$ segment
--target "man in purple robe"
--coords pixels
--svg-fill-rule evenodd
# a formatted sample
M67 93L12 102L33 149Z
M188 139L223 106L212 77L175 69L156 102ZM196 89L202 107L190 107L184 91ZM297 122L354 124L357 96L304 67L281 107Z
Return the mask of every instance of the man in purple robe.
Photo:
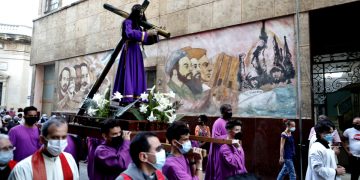
M76 135L70 134L68 133L67 137L67 141L68 145L67 146L64 150L64 152L66 152L72 155L74 159L78 166L79 168L79 159L80 161L79 153L79 149L80 143L79 145L80 141L77 136L76 138Z
M39 120L39 118L37 114L37 108L33 106L29 106L24 108L25 121L25 125L19 125L12 128L9 132L9 137L11 142L16 149L14 151L14 160L18 162L19 162L29 156L36 152L40 147L41 145L39 138L40 132L39 128L37 127L35 123Z
M191 143L189 139L190 133L189 129L184 122L178 121L172 123L168 129L167 128L166 136L168 140L171 145L171 153L166 160L164 167L162 169L164 174L168 179L175 180L196 180L203 179L202 163L202 159L201 148L192 148ZM190 154L190 150L192 150Z
M115 119L108 119L103 122L101 126L101 131L104 138L105 142L97 147L95 151L94 164L94 170L93 175L89 180L100 180L98 179L107 180L114 180L120 173L126 169L131 161L129 150L130 142L130 136L131 132L122 130L118 123Z
M119 92L125 97L120 101L123 103L130 103L137 99L141 94L145 92L147 88L145 75L143 58L140 47L139 43L142 43L144 45L149 45L158 42L157 30L153 29L145 31L140 27L140 21L146 21L142 6L137 4L132 7L132 10L128 18L123 21L122 28L122 41L124 42L115 80L113 92Z
M232 115L232 108L230 104L222 104L220 108L220 112L222 117L217 119L214 123L212 129L212 138L216 138L221 139L223 136L227 134L227 132L225 126L227 121L231 119ZM212 180L216 179L214 174L219 174L220 169L215 167L214 165L218 162L220 157L219 156L220 145L218 144L211 143L210 146L207 165L206 170L205 176L205 180Z
M94 167L95 151L96 149L99 145L104 143L105 141L102 139L95 138L91 137L87 137L87 143L88 151L87 162L88 166L87 167L87 171L89 179L94 176Z
M232 145L224 144L220 146L219 157L219 161L216 161L214 165L217 169L220 169L220 171L215 171L219 174L215 174L215 179L222 180L235 175L247 173L247 171L245 167L245 162L244 151L241 144L241 139L242 135L241 130L242 123L238 120L229 120L226 125L227 135L221 136L223 139L239 140Z

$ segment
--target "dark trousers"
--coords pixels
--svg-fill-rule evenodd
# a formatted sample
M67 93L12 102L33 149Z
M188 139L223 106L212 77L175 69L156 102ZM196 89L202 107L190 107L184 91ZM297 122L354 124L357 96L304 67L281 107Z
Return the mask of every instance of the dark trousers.
M350 158L351 174L351 180L357 180L359 179L360 171L360 157L351 156Z

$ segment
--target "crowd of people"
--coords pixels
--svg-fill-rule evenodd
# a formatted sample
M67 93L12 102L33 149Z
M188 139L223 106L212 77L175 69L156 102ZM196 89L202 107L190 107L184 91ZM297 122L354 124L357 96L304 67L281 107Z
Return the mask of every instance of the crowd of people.
M101 131L103 139L88 138L88 152L87 156L88 176L90 180L115 180L142 179L151 180L156 179L160 180L165 179L178 180L189 179L207 179L211 180L234 179L247 177L256 179L257 177L248 173L245 163L245 154L242 141L242 121L232 119L232 110L230 105L225 104L220 107L221 117L214 122L212 130L204 123L208 118L204 115L199 116L199 121L194 134L207 137L232 140L233 144L224 144L210 143L208 150L207 163L204 163L203 151L206 147L206 143L190 141L189 137L191 133L188 124L182 121L176 121L169 126L166 132L166 137L171 147L167 152L157 136L151 132L139 132L131 139L131 132L123 129L115 119L107 119L101 123ZM79 179L79 148L73 135L69 134L67 122L60 116L53 116L39 127L40 122L37 109L32 106L24 108L24 123L13 127L9 130L8 135L1 133L0 138L0 179ZM319 121L313 128L309 136L310 142L306 180L329 179L338 179L347 172L344 167L338 165L336 156L339 152L339 147L341 143L350 157L351 176L352 180L358 179L359 175L360 141L360 118L354 118L353 127L344 131L343 136L348 141L342 142L334 124L325 116L321 116ZM283 166L276 179L281 179L288 174L290 179L297 179L293 161L295 154L295 139L293 135L297 127L294 120L285 120L285 129L280 135L280 154L279 163Z

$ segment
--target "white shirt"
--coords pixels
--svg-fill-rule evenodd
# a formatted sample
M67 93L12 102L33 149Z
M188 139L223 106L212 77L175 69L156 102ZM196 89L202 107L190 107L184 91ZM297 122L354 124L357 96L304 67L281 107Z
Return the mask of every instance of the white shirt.
M335 158L335 153L332 149L328 149L318 142L314 142L311 147L309 152L308 161L308 166L306 174L306 180L334 180L334 179L338 180L342 179L338 176L336 176L336 170L337 166Z
M9 176L8 180L32 180L33 178L32 165L31 161L32 157L31 155L23 160L16 164L16 165ZM44 158L46 173L47 179L50 180L62 180L64 179L62 169L61 162L59 157L48 157L44 155L42 155ZM63 153L72 171L74 180L79 180L79 173L77 165L71 154L64 152Z
M349 128L345 130L343 134L344 136L345 137L349 139L349 144L350 152L354 155L352 156L360 157L360 131L354 128Z

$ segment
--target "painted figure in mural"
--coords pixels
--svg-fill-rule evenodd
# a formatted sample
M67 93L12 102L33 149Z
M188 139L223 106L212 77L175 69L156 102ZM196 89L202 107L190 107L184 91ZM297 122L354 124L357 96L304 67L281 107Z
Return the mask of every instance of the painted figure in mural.
M259 85L264 84L266 83L268 78L266 61L265 56L265 51L267 48L267 42L268 38L267 34L265 30L265 24L264 21L261 30L261 32L259 37L259 41L255 49L252 54L253 55L251 61L251 63L255 69L255 71L257 74L257 81L261 84Z
M125 41L123 46L118 68L115 80L113 92L120 92L124 97L121 101L121 103L128 103L132 102L145 92L147 88L144 68L143 55L142 55L139 43L141 43L144 45L149 45L158 42L157 30L153 29L147 30L140 27L140 20L146 20L143 10L142 6L139 4L135 4L132 8L131 12L128 18L123 21L122 26L122 40Z
M184 50L179 49L173 52L170 57L167 61L165 68L166 73L169 75L170 79L167 85L175 94L181 98L192 99L194 99L192 92L188 86L187 87L187 82L191 81L192 76L191 69L191 62L186 53Z
M76 92L75 89L76 91L75 79L76 81L76 71L74 67L69 67L70 71L70 77L69 81L68 94L71 100L73 98Z
M70 69L66 67L65 68L64 67L60 73L59 80L60 84L60 88L59 99L63 99L66 95L68 90L69 84L70 73Z
M293 65L291 61L291 58L292 56L288 47L286 36L284 36L284 49L285 47L284 53L282 48L279 48L279 47L276 36L275 35L273 39L274 49L274 65L273 69L276 68L278 68L278 72L280 71L282 75L282 77L281 78L277 80L272 75L273 80L278 81L274 83L285 82L288 84L290 84L292 79L295 77L295 70Z
M80 65L74 65L75 70L76 72L75 87L75 91L78 92L80 90L81 86L81 70Z
M67 67L63 68L69 70L70 74L68 80L68 87L66 92L64 95L60 90L60 95L63 95L62 98L60 96L58 104L58 108L63 109L69 109L70 107L74 107L74 105L72 101L76 95L75 86L76 72L75 68L71 67ZM78 101L80 102L82 98L81 96L81 99Z
M204 53L199 59L198 58L201 72L201 79L206 85L209 82L213 71L213 65L210 63L208 58L206 54L206 50L204 48L203 51L204 49Z
M205 61L205 58L207 61L206 54L206 49L196 48L185 47L187 48L183 48L187 54L187 55L190 60L191 64L191 72L192 76L190 81L187 82L188 87L189 87L196 99L200 98L203 92L209 90L210 88L202 81L202 77L200 65L200 59L203 58L202 61Z
M81 81L81 86L80 91L84 92L85 96L88 93L91 80L90 78L89 69L88 65L85 63L81 63L80 65Z
M265 85L271 85L276 87L285 85L291 83L295 75L295 72L293 64L291 60L292 56L289 49L287 42L286 36L284 36L284 49L279 46L278 39L276 35L273 36L273 52L266 52L269 50L267 45L268 37L265 28L265 23L263 22L259 38L259 41L254 49L253 53L252 51L251 63L255 71L251 71L246 74L244 87L248 89L258 89ZM269 54L273 54L274 55L271 69L268 68Z

